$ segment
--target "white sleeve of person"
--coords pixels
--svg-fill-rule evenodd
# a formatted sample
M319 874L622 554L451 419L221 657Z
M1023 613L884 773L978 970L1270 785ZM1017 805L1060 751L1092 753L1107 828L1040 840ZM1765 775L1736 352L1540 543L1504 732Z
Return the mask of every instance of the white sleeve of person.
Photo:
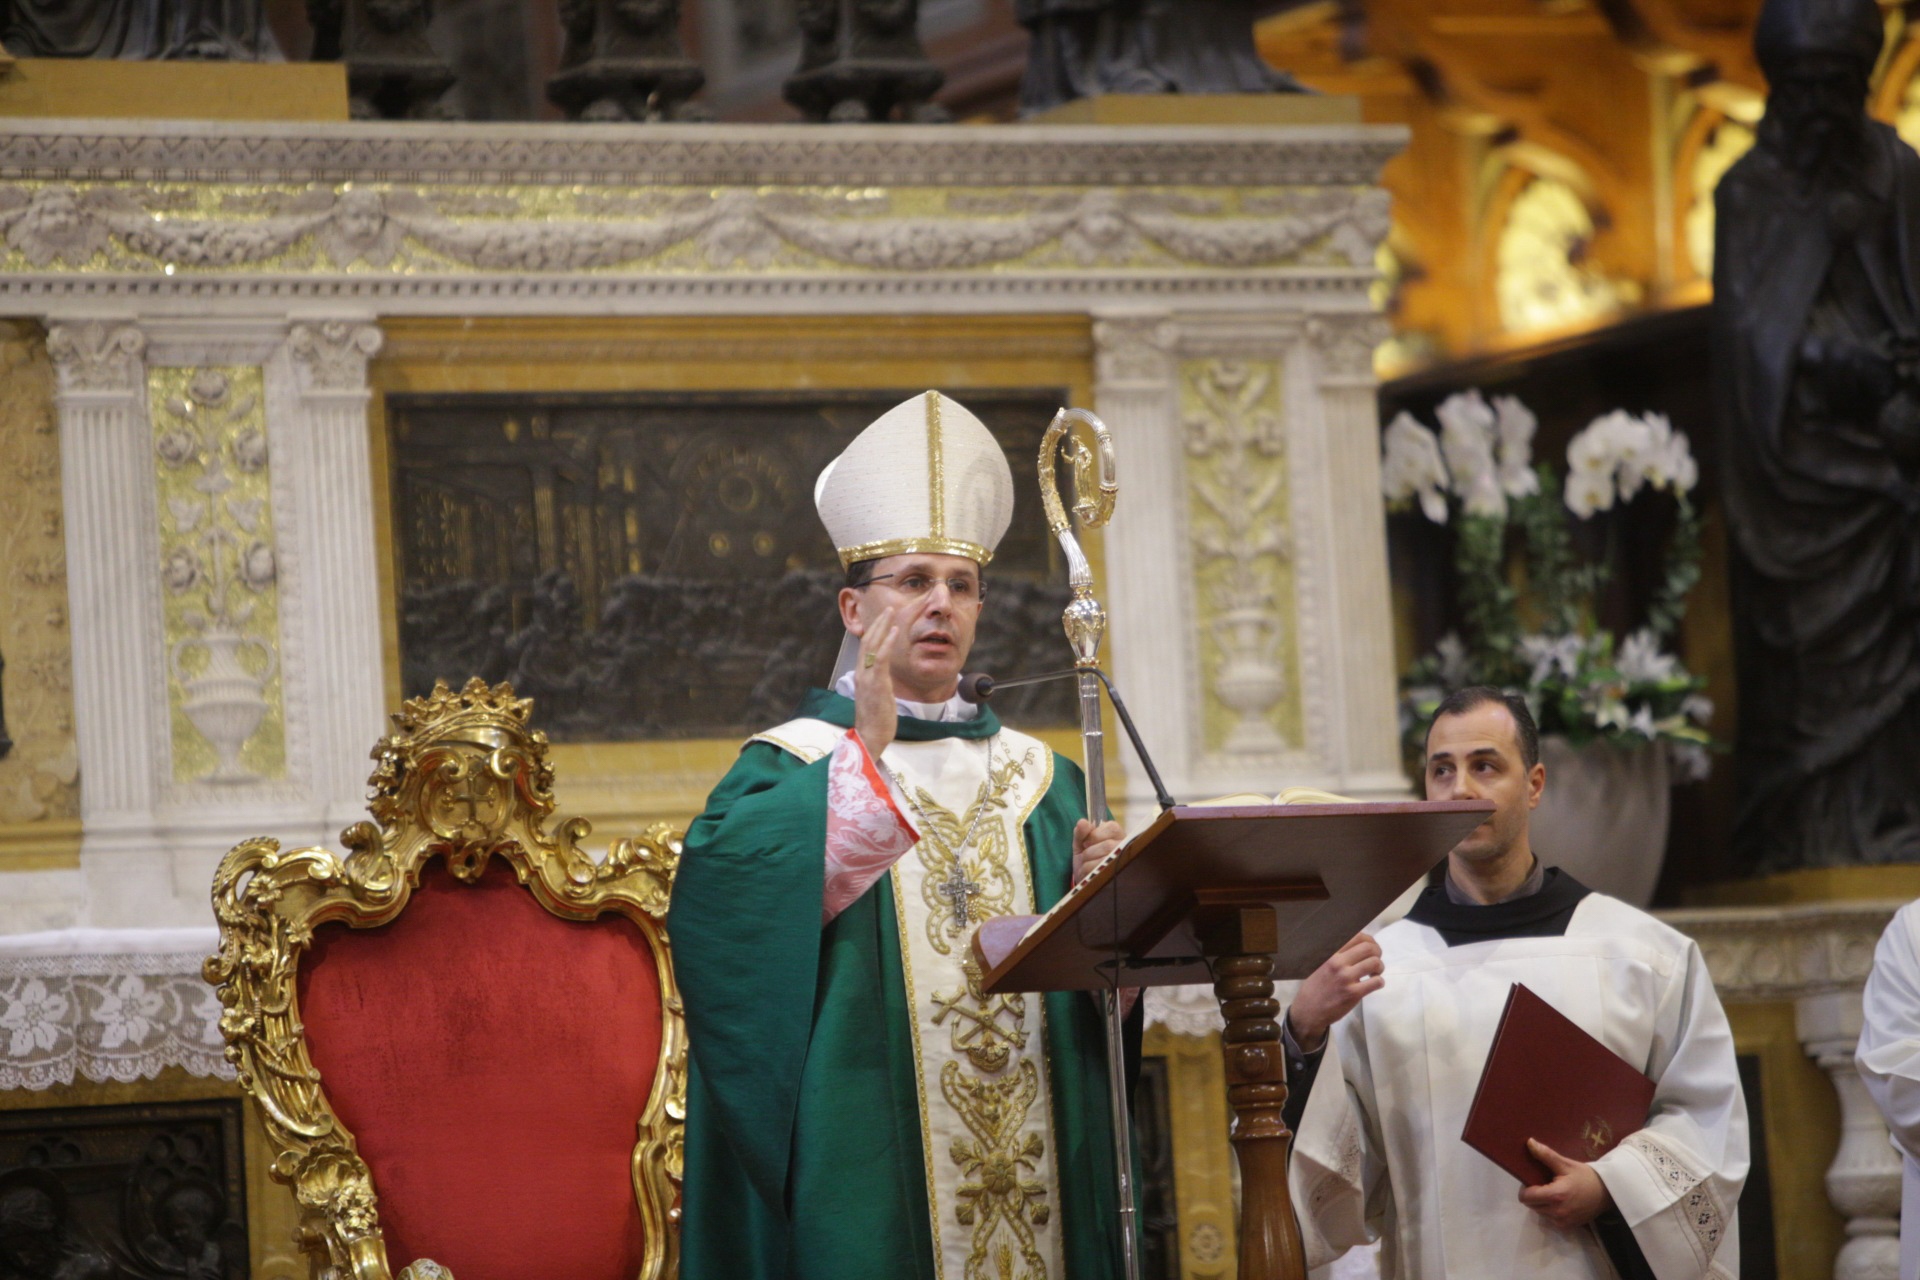
M1675 965L1658 1010L1654 1057L1647 1070L1657 1086L1647 1125L1592 1163L1659 1280L1738 1276L1734 1212L1749 1164L1744 1100L1734 1063L1733 1036L1697 946L1687 945L1684 963Z

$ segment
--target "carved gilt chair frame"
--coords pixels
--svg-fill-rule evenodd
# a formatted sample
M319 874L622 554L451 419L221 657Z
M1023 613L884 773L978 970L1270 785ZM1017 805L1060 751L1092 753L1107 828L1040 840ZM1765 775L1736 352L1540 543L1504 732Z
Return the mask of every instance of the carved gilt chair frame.
M590 824L570 818L551 836L545 826L555 807L547 737L527 725L532 701L474 678L457 694L441 684L427 697L410 699L373 752L368 821L343 831L344 859L321 847L282 851L276 840L254 837L233 848L220 863L211 894L220 930L219 953L204 964L204 977L219 988L227 1058L256 1104L277 1155L271 1176L291 1186L302 1213L301 1241L320 1271L350 1280L391 1280L372 1175L330 1102L306 1047L297 996L298 965L320 924L338 921L359 929L385 924L401 915L429 859L442 856L455 879L472 884L495 855L505 859L543 907L557 917L586 921L611 911L631 919L648 943L659 977L663 1022L660 1061L640 1124L630 1172L645 1234L640 1280L655 1280L678 1273L678 1190L683 1170L687 1033L667 948L664 920L682 842L674 828L658 823L638 839L620 839L597 861L578 846Z

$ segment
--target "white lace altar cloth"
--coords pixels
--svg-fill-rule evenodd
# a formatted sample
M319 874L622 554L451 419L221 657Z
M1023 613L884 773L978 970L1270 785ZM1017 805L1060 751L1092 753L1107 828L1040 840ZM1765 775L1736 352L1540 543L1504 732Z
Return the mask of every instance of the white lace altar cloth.
M166 1067L179 1066L194 1076L233 1079L218 1026L221 1008L213 988L200 977L201 964L218 946L214 928L114 930L78 929L0 937L0 1090L43 1089L84 1078L98 1082L129 1082L153 1077Z

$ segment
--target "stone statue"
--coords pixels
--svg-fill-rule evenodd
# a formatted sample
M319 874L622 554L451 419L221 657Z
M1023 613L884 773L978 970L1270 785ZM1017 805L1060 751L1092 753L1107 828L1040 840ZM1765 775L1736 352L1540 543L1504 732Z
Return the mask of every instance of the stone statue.
M308 15L313 31L312 60L341 61L347 65L350 115L355 119L454 118L459 114L450 93L456 73L428 43L427 30L432 17L431 0L307 0Z
M1750 869L1767 872L1796 867L1920 860L1920 415L1920 156L1864 111L1869 75L1883 41L1876 0L1766 0L1756 31L1756 53L1772 90L1755 146L1719 185L1712 332L1739 669L1737 856Z
M909 122L944 123L952 118L944 107L929 101L944 81L944 74L929 62L917 34L918 0L799 0L797 18L803 41L799 70L785 82L784 96L810 120L838 122L886 121L898 115Z
M11 55L23 58L68 58L278 61L283 57L263 16L264 0L0 0L0 42Z
M598 121L711 119L711 114L686 102L704 83L704 72L685 54L680 40L680 0L561 0L560 11L566 38L560 70L547 85L547 96L574 120Z
M1045 110L1078 98L1111 94L1302 92L1302 88L1290 75L1274 70L1261 59L1253 42L1252 23L1259 12L1276 7L1272 0L1015 0L1016 17L1032 31L1028 65L1020 88L1023 114Z

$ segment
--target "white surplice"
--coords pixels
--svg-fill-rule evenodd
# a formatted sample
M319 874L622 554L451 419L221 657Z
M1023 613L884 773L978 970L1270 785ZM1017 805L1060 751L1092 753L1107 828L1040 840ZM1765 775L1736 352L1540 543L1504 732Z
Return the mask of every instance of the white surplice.
M1381 1276L1396 1280L1523 1276L1531 1280L1589 1280L1615 1273L1591 1231L1562 1232L1518 1201L1519 1183L1460 1139L1511 983L1521 982L1657 1082L1649 1122L1594 1165L1659 1280L1739 1276L1735 1209L1748 1167L1748 1127L1730 1029L1695 943L1643 912L1596 892L1580 900L1562 937L1501 937L1450 947L1434 928L1406 919L1379 931L1386 983L1334 1027L1300 1125L1290 1176L1311 1267L1371 1240L1381 1241Z
M1864 1027L1857 1046L1856 1061L1867 1089L1887 1123L1892 1144L1904 1156L1900 1243L1900 1280L1920 1280L1920 903L1912 903L1898 911L1881 937L1863 996Z

